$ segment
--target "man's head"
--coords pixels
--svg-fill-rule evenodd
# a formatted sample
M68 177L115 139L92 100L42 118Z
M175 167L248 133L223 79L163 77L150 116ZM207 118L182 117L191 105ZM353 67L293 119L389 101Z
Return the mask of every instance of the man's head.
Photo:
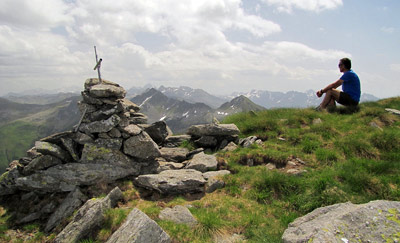
M344 68L348 70L352 69L351 68L351 60L348 58L342 58L341 60L340 58L339 67L340 68L342 64Z

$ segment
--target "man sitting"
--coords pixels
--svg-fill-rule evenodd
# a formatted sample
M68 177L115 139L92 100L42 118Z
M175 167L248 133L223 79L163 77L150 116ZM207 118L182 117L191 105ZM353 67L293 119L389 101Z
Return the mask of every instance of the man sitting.
M359 78L356 73L351 70L351 60L348 58L342 58L339 63L338 67L343 74L340 79L330 84L316 93L317 97L321 97L325 92L326 94L322 102L316 109L316 110L320 111L328 107L335 107L337 102L345 106L357 106L359 102L360 98L361 91L360 86L360 82ZM342 85L342 91L337 90L336 88Z

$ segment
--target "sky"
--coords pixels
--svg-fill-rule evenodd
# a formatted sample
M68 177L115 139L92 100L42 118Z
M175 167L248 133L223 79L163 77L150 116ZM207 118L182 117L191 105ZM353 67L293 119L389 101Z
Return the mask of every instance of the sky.
M337 66L340 58L349 57L352 61L353 70L360 76L362 92L372 94L380 98L400 96L400 0L171 0L0 0L0 95L36 89L57 90L82 90L86 78L96 77L94 46L102 59L101 74L102 78L118 83L126 89L150 84L157 87L161 85L172 87L185 86L203 89L210 93L223 95L235 92L247 92L253 89L284 92L295 91L318 90L339 79L341 75Z

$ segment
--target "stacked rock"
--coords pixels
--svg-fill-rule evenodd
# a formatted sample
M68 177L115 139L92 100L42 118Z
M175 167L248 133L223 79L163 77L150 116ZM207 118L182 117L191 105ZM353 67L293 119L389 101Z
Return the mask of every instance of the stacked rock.
M75 130L52 135L35 142L35 146L28 152L28 156L12 163L10 170L7 174L3 175L0 185L0 195L13 194L16 190L27 191L58 192L66 192L73 191L76 186L87 186L95 184L99 181L110 182L129 176L139 176L142 170L149 171L149 167L155 167L159 165L153 160L161 154L158 146L144 130L142 124L147 122L146 116L138 112L140 107L125 98L126 91L117 84L104 80L100 83L98 79L86 79L85 88L82 94L83 100L79 102L79 106L83 113L82 122Z

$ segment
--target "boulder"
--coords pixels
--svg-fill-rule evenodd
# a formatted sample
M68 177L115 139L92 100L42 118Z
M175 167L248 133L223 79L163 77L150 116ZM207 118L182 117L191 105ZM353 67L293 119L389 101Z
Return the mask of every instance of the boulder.
M161 155L160 151L158 148L158 146L151 138L147 133L143 131L139 134L128 139L124 142L123 150L125 154L132 156L138 159L145 160L153 159Z
M158 121L145 128L145 130L154 141L158 144L162 144L168 136L172 135L172 132L165 122L166 121Z
M74 211L84 203L87 199L87 197L78 189L80 188L76 188L75 190L70 192L61 204L56 210L50 217L45 227L45 232L49 232L54 228L58 226L61 222L73 214Z
M123 132L131 136L135 136L140 134L142 131L142 130L139 126L132 124L129 125L124 127L122 127L120 128L121 132Z
M212 171L203 173L203 177L207 180L206 187L205 191L208 193L211 193L218 189L222 188L225 186L225 182L219 178L225 175L231 174L231 172L227 170L221 170L219 171Z
M197 137L206 136L227 136L238 135L240 132L236 125L234 124L206 124L204 125L194 125L189 128L187 134Z
M283 242L287 243L314 242L312 243L335 242L395 242L399 240L400 224L399 225L400 207L400 202L379 200L363 204L357 205L350 202L337 204L316 209L312 212L302 217L298 218L293 222L289 224L282 237Z
M161 155L161 157L165 159L166 161L179 162L183 162L187 157L188 152L189 154L189 150L186 148L166 148L164 147L160 149Z
M201 152L201 153L194 155L192 159L188 161L188 162L185 168L188 169L193 169L197 170L201 172L211 171L212 170L216 170L217 168L218 163L216 157L213 155L208 155L203 153L205 152Z
M87 143L93 143L94 141L94 139L90 136L84 133L78 132L77 132L73 134L72 139L77 143L83 145Z
M81 94L84 104L85 103L92 105L102 105L104 104L102 100L97 98L94 98L90 96L88 91L82 91Z
M106 210L115 207L118 201L123 199L123 195L119 188L115 187L104 199L92 199L87 201L78 211L71 222L58 234L54 241L56 243L64 243L77 242L94 231L97 228L104 222L104 214Z
M160 212L159 217L160 219L165 220L171 221L180 224L185 224L189 226L195 226L197 223L197 221L193 216L187 207L179 205L178 205L173 208L166 208Z
M113 97L120 98L124 98L126 94L126 91L121 87L108 84L98 84L91 87L90 86L89 92L90 96L94 97L95 98L108 98Z
M111 164L92 164L68 163L67 164L57 165L45 170L37 172L29 176L23 177L19 177L15 179L15 187L21 190L27 191L36 190L43 192L68 192L74 190L76 186L85 186L97 184L99 181L106 182L111 182L132 175L138 175L140 172L140 165L128 167Z
M34 173L35 171L47 169L47 168L60 164L62 164L62 161L60 159L50 155L42 155L32 160L28 165L24 167L23 172L24 175L28 175Z
M165 139L164 144L165 147L178 147L185 141L190 141L191 137L190 135L170 135Z
M87 91L89 91L92 86L100 84L100 82L98 78L88 78L87 80L86 78L84 85L84 89ZM110 85L118 87L120 87L120 85L111 81L103 79L101 79L101 83L104 84Z
M136 105L136 104L129 100L125 98L123 99L119 99L118 101L118 105L119 109L125 112L127 111L130 112L131 110L135 112L138 112L140 109L140 107Z
M193 192L204 192L204 185L206 182L202 175L202 173L198 171L190 169L183 169L181 170L169 170L163 171L159 174L143 175L138 176L135 180L135 183L139 186L152 190L156 191L162 194L183 194Z
M162 229L156 222L151 219L145 214L136 208L131 211L126 220L124 224L108 239L107 243L127 242L146 243L167 243L171 242L170 238L166 232L162 230Z
M193 142L199 147L212 148L216 146L218 142L218 141L215 137L211 136L201 136L201 137Z
M135 168L139 171L140 165L139 164L127 156L119 150L96 145L94 144L85 144L83 149L81 158L80 163L89 164L106 164L129 168Z
M118 114L120 111L116 105L114 106L108 107L106 106L93 112L89 112L87 111L84 117L85 120L90 122L95 121L105 120L107 119L114 114Z
M70 157L69 153L64 150L57 145L47 142L40 141L36 141L35 143L35 147L37 151L38 152L45 155L51 155L58 158L63 161L67 162L71 161L71 157Z
M241 139L239 139L239 145L245 148L249 147L253 144L258 140L258 137L256 136L249 136L249 137Z
M103 147L109 149L120 150L122 146L123 140L120 138L99 138L95 140L94 145L96 145L98 147Z
M229 144L222 149L222 151L228 151L228 152L236 150L238 146L233 142L230 142Z
M59 143L61 138L63 138L70 137L73 133L70 131L66 131L64 132L56 133L41 139L40 140L40 141L45 142L54 143L52 144L57 144Z
M77 151L77 147L76 143L72 139L68 137L65 137L60 139L62 144L66 149L69 153L71 157L74 161L78 161L79 160L79 156Z
M90 134L95 133L106 133L110 131L110 130L118 125L121 120L121 118L117 115L115 114L106 120L96 121L89 123L82 123L79 129L82 132Z
M181 169L186 165L182 163L169 162L163 161L159 161L159 167L157 168L157 172L160 173L161 171L170 170L176 170Z

